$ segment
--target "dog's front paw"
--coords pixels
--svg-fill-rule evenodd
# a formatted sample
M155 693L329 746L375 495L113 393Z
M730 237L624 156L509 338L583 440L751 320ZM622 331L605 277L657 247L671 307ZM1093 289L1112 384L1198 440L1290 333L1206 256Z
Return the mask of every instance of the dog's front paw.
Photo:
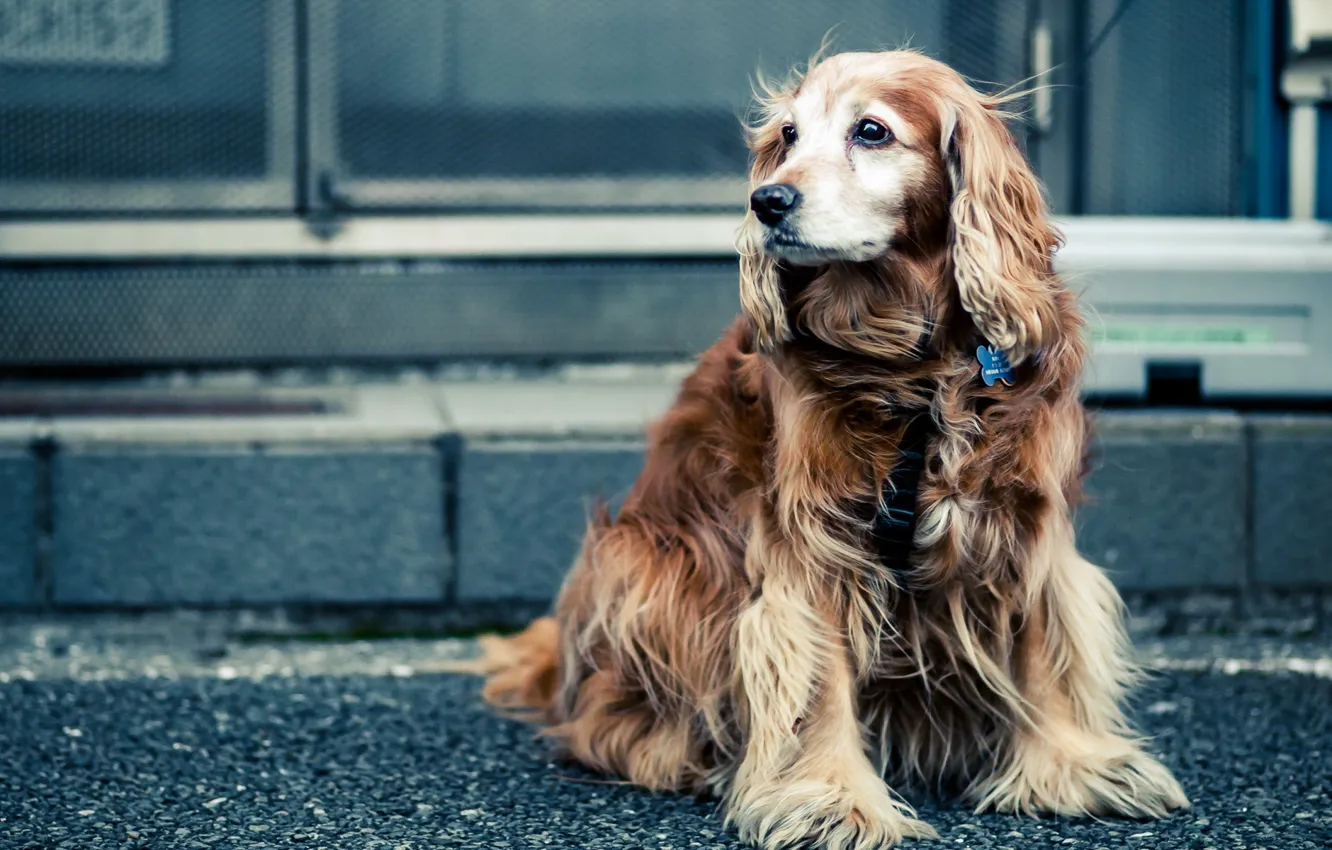
M736 826L742 840L770 850L803 847L817 847L826 850L868 850L893 846L908 838L934 838L938 835L928 824L915 818L912 808L892 798L887 789L857 792L843 785L806 780L752 788L740 798L733 798L727 820Z
M1188 808L1190 803L1182 788L1168 768L1127 739L1110 737L1091 747L1079 747L1077 752L1068 752L1045 745L1028 745L1022 748L1007 770L992 778L977 793L978 809L1027 814L1047 813L1071 816L1117 816L1140 819L1164 817L1174 810Z

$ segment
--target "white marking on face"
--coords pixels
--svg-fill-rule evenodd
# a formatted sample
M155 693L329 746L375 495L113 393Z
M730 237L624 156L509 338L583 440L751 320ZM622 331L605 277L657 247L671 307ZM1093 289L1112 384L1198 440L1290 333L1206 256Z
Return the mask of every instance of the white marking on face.
M768 254L796 265L819 265L838 260L860 262L876 259L888 253L902 224L904 206L926 167L924 154L916 148L916 133L888 103L863 97L853 90L834 96L825 85L808 85L792 104L783 122L794 128L796 138L784 161L768 182L792 185L800 195L797 205L778 225L763 228L763 243ZM891 135L876 145L870 137L884 127ZM858 138L857 128L877 131Z

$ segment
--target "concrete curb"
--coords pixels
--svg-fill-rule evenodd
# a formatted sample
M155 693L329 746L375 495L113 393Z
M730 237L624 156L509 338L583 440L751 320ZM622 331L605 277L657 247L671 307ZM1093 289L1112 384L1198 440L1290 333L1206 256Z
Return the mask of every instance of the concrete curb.
M319 402L324 411L301 415L55 418L50 426L55 445L49 469L52 517L49 594L38 602L61 607L158 607L179 605L440 603L451 580L452 564L444 498L445 460L435 442L447 429L436 405L424 393L374 386L260 393L267 401Z
M1098 422L1092 473L1087 486L1089 502L1078 514L1078 544L1087 557L1106 568L1119 585L1139 590L1240 588L1246 581L1247 446L1243 419L1234 413L1201 411L1184 413L1136 412L1101 415Z
M1253 556L1254 575L1265 584L1279 587L1303 587L1332 584L1332 524L1328 508L1332 494L1332 416L1254 416L1250 421L1252 454Z
M677 389L675 381L650 379L633 382L579 381L566 382L528 381L447 384L439 388L438 401L461 438L457 477L458 500L456 530L459 563L468 567L458 572L455 603L465 606L497 601L538 602L552 599L576 553L589 516L599 500L615 505L631 485L642 465L644 425L669 407Z
M315 413L254 416L61 417L0 423L0 607L13 611L126 610L282 605L411 607L500 616L507 608L529 610L550 600L575 554L593 500L619 501L641 468L644 424L670 406L679 373L644 371L624 380L591 375L569 380L504 380L263 391L270 398L318 400L324 409ZM1332 416L1243 416L1227 411L1103 412L1087 506L1078 515L1080 547L1128 592L1206 590L1261 599L1270 591L1332 589L1332 526L1322 521L1332 469Z

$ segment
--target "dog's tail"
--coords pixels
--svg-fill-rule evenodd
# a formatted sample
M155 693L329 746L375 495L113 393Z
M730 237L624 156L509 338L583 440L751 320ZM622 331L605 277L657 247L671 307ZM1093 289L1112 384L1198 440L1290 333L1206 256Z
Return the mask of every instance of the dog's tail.
M559 683L559 628L556 619L548 616L534 620L523 631L511 636L485 635L478 638L480 653L477 658L467 661L449 663L444 669L450 672L469 673L485 677L482 697L497 709L508 715L535 722L547 721L553 708Z
M562 685L561 672L561 628L556 617L546 616L532 621L523 631L511 636L485 635L478 638L480 651L477 658L463 662L450 662L444 669L484 676L485 682L482 691L483 698L501 712L530 721L556 723L555 709ZM611 514L605 501L598 501L591 512L585 537L574 568L576 573L594 553L611 524Z

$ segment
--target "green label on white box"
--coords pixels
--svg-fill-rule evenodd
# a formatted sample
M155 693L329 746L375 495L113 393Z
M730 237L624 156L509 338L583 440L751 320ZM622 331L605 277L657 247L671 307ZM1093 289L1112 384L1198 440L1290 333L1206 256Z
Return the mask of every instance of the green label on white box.
M1259 326L1185 324L1187 325L1145 324L1112 324L1092 325L1089 330L1093 341L1097 343L1170 344L1218 344L1244 346L1269 344L1275 341L1275 335L1271 327Z

